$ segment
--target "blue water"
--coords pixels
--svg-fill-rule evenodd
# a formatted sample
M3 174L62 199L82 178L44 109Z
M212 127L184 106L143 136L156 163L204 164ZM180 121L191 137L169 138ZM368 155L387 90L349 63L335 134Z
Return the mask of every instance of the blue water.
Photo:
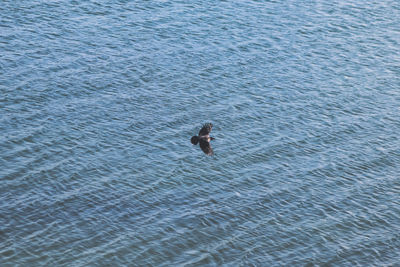
M393 266L400 263L400 3L394 0L370 1L301 1L119 1L26 0L22 1L1 1L0 11L0 266L341 266ZM215 155L210 158L189 141L206 121L214 123L212 145Z

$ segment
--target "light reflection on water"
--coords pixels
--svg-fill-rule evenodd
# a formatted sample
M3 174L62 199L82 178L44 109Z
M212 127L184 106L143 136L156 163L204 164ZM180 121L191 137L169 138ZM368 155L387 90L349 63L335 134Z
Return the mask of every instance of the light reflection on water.
M121 1L80 3L66 0L49 2L32 1L6 2L0 7L0 91L0 164L0 265L55 265L59 266L116 265L223 265L236 266L291 265L393 265L399 261L399 139L399 40L399 4L393 0L376 3L328 1L283 3L271 1L255 2L135 2ZM207 157L189 141L204 122L213 122L214 157Z

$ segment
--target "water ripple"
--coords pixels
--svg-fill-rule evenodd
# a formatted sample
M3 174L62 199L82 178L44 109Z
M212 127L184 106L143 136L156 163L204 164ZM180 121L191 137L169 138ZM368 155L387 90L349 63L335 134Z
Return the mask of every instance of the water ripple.
M399 85L399 4L393 1L365 2L250 1L218 2L203 0L194 3L182 2L111 1L83 2L62 0L58 1L6 1L0 8L0 215L0 265L47 266L127 265L148 266L164 266L363 265L396 265L399 261L400 184L398 180L400 154ZM212 145L216 156L206 157L189 139L207 121L214 123Z

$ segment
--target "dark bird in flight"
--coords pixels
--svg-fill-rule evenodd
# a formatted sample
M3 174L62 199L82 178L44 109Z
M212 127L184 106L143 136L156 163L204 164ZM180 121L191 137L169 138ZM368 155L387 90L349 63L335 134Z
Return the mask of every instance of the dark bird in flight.
M198 142L200 146L200 147L205 154L209 155L213 155L213 151L210 144L210 141L216 139L214 138L209 136L210 131L211 132L213 126L211 123L207 123L203 125L203 126L200 130L198 136L194 136L191 138L191 142L193 145L197 145Z

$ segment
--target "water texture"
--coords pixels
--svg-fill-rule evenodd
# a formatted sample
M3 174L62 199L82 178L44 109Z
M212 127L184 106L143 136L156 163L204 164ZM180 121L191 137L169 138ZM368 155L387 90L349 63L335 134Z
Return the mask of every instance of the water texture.
M400 2L388 0L376 1L301 1L123 1L22 0L1 2L0 14L0 266L339 266L396 266L400 261ZM213 122L213 157L208 157L189 140L205 122Z

